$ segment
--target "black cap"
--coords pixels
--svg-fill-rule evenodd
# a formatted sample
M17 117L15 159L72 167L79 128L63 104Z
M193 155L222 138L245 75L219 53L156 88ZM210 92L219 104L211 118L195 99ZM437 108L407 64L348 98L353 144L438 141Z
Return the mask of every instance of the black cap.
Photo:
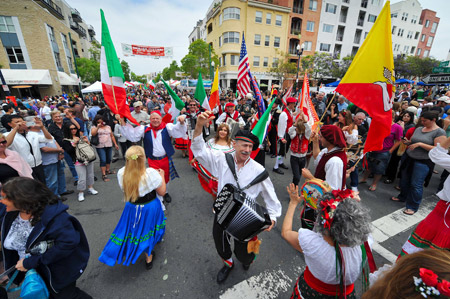
M246 130L239 130L235 135L235 137L234 137L236 141L240 140L242 141L249 142L253 144L253 150L256 150L258 147L260 142L259 141L258 137L251 133L250 131Z

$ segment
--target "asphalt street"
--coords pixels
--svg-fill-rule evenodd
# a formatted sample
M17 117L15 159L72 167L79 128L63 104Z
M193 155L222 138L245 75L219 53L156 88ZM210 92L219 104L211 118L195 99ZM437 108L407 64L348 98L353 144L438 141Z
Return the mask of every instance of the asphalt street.
M98 257L120 218L124 204L116 176L110 176L111 182L102 182L97 159L95 169L98 180L93 187L99 191L99 195L85 195L85 202L78 202L75 194L69 196L66 202L70 207L69 212L77 217L83 225L89 241L91 253L89 264L85 272L78 281L78 286L96 298L283 298L289 298L294 284L305 265L303 256L288 245L282 238L280 232L289 198L285 187L293 180L290 168L282 175L271 172L275 160L266 155L266 166L269 171L279 199L283 206L282 216L278 220L278 225L270 232L264 232L259 235L262 242L259 255L248 271L244 271L240 264L236 264L227 281L221 285L216 284L216 274L223 264L215 250L212 235L212 198L201 187L196 174L188 164L187 158L183 159L178 151L173 158L180 177L169 184L169 191L174 201L168 205L166 234L163 240L155 249L156 253L153 269L149 271L145 269L143 256L138 259L137 263L128 267L121 265L110 267L99 262ZM390 261L385 256L393 257L399 253L402 245L409 235L414 226L401 225L402 221L406 223L411 220L398 213L403 205L389 200L390 196L399 194L393 185L380 184L375 193L368 190L368 184L360 185L362 203L370 209L372 221L380 220L385 227L380 250L385 255L380 255L378 251L373 252L378 267ZM423 206L430 210L438 200L433 195L436 189L439 177L435 173L430 184L424 191ZM112 169L117 170L124 165L124 161L120 160L112 165ZM66 168L68 187L74 189L72 178ZM294 222L294 228L300 228L299 214L297 211ZM357 283L358 291L361 284Z

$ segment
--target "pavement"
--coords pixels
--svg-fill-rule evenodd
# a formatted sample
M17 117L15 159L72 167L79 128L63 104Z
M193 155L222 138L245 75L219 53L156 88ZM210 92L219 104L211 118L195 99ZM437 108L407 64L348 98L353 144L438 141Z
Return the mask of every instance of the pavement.
M91 256L87 269L77 282L78 286L96 298L219 298L224 299L249 298L289 298L299 274L304 270L305 264L303 256L282 239L280 231L289 200L286 187L292 180L291 170L285 170L284 176L271 172L275 160L266 155L266 165L283 209L282 215L278 220L278 225L270 232L263 232L259 236L262 241L259 255L248 271L244 270L238 262L225 283L218 285L215 277L223 264L215 250L212 234L213 215L212 210L212 198L201 187L196 174L188 164L188 159L181 158L181 153L177 151L173 158L180 178L170 182L168 189L173 201L167 207L166 233L162 242L155 247L156 254L153 267L149 272L145 269L143 256L132 266L117 265L111 268L99 262L98 257L120 218L124 206L123 195L119 188L116 176L110 175L111 181L102 182L98 160L95 169L96 175L99 179L93 187L100 192L96 196L85 194L85 202L77 202L76 193L69 195L66 202L70 207L69 212L78 218L83 226L90 244ZM362 203L370 209L373 227L373 236L376 242L374 246L374 256L377 266L394 262L402 246L416 224L432 210L438 199L433 195L437 187L439 176L434 174L430 184L424 191L424 199L418 213L413 216L407 216L402 213L403 204L390 201L390 197L398 194L393 185L387 185L381 182L375 192L368 191L369 184L360 185ZM300 228L299 212L294 217L293 228ZM112 169L117 170L124 165L124 161L120 160L112 165ZM67 169L68 187L73 188L73 182ZM356 282L356 289L360 293L361 283ZM437 167L439 173L443 170Z

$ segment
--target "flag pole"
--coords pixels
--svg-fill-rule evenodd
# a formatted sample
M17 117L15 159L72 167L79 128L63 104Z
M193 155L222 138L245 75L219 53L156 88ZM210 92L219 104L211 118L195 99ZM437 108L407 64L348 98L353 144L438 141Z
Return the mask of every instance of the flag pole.
M112 79L112 77L110 77L111 86L113 95L113 99L114 99L115 106L117 113L118 115L119 113L119 112L116 99L115 94L114 87Z
M333 95L332 99L329 102L324 112L319 120L319 124L322 121L326 113L326 112L329 108L335 97L336 93L336 91Z

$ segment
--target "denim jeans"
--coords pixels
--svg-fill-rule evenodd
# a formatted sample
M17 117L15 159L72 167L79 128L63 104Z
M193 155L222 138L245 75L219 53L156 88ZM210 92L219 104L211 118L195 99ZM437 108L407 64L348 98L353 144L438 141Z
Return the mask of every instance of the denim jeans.
M358 187L359 181L359 173L358 168L359 167L355 166L355 170L350 173L350 186L353 187ZM356 161L348 161L348 167L350 168L354 166Z
M105 147L103 148L96 148L98 155L100 159L100 167L103 167L111 163L111 161L112 147Z
M413 167L406 167L402 169L400 184L401 192L398 198L403 201L406 201L406 208L414 211L418 210L422 199L423 191L423 185L426 178L429 172L429 168L426 164L415 161Z
M293 183L297 186L299 183L301 177L302 171L306 164L306 157L296 157L291 155L290 160L290 162L293 174Z
M56 195L58 196L63 193L66 192L66 184L64 172L64 165L62 161L57 161L59 162L48 165L44 165L43 167L45 175L46 183L47 187Z
M71 157L68 153L64 152L64 158L68 166L73 178L76 180L74 181L78 181L78 175L76 171L74 163Z

